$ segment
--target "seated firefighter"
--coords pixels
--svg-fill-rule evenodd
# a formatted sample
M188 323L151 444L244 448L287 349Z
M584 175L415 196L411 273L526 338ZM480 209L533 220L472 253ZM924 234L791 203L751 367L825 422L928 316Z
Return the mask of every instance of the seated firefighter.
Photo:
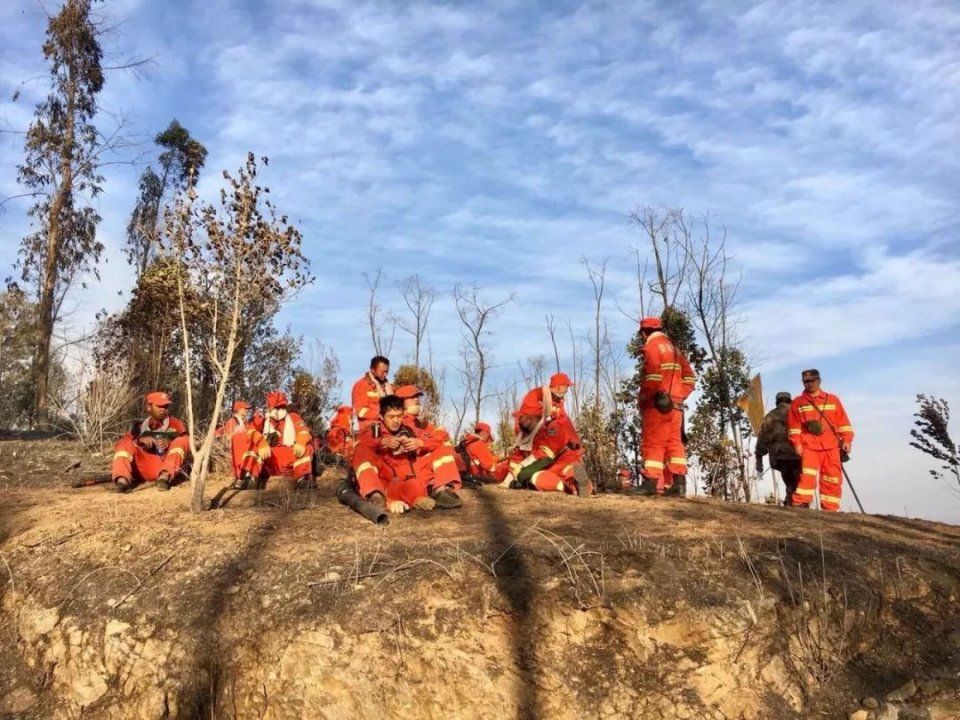
M134 423L132 429L117 442L112 465L112 476L117 493L126 493L138 482L155 482L158 490L163 491L169 490L171 484L176 478L190 449L190 445L186 427L180 420L169 415L169 407L173 402L166 392L152 392L146 395L147 418Z
M547 422L564 417L568 417L564 404L565 397L569 388L575 384L566 373L558 372L551 376L547 385L542 387L536 387L528 391L521 402L521 406L536 402L542 403L544 407L544 417ZM515 431L519 432L519 427L515 425Z
M480 422L474 426L473 432L466 432L456 448L457 453L456 457L458 468L462 475L468 475L478 482L492 483L497 481L496 472L498 460L493 449L492 431L488 423Z
M456 491L462 486L451 448L443 444L432 425L422 428L410 421L404 422L404 399L395 395L389 395L381 399L378 410L380 417L361 430L354 455L353 464L359 495L364 499L387 508L391 513L401 513L413 508L424 510L458 508L463 504Z
M251 428L243 433L233 435L234 454L242 459L239 476L234 484L235 489L246 489L254 478L261 487L269 477L281 475L294 478L297 488L313 487L312 454L312 436L304 420L296 413L288 410L289 403L285 394L279 391L267 393L267 413L262 429Z
M325 454L332 457L324 458L325 462L345 461L349 463L352 458L355 447L355 440L352 427L352 421L353 409L349 406L345 405L339 407L335 416L330 422L329 428L325 436L324 445Z
M558 417L548 422L547 412L542 402L528 394L519 410L513 414L521 431L518 440L510 454L497 468L497 479L513 488L527 488L542 491L554 491L585 497L594 493L594 487L582 462L582 451L579 438L568 416Z
M801 461L788 437L787 417L792 400L790 392L779 392L776 396L776 407L765 415L756 443L755 454L757 472L763 474L763 456L769 454L770 467L780 473L785 486L785 496L783 504L790 507L793 503L793 496L796 491L801 471Z

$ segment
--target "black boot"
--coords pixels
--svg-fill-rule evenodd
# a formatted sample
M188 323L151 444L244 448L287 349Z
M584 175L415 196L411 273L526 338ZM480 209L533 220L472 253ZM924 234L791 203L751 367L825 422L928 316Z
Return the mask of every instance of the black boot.
M114 490L116 493L123 494L130 492L132 488L131 482L126 478L117 478L115 481L115 485Z
M629 494L641 496L655 496L657 493L657 482L653 479L644 477L640 485L630 489Z
M452 490L446 487L442 487L432 492L430 496L435 500L437 509L455 509L462 506L462 501L458 495Z
M574 464L573 472L577 493L581 497L590 497L594 492L594 485L588 474L585 465L581 462Z
M251 474L248 472L243 472L240 477L235 480L232 486L232 489L240 491L246 490L250 485L252 478Z
M170 480L169 475L164 472L160 474L155 484L158 491L170 491Z
M669 496L686 497L686 480L685 475L674 475L672 486L665 491L665 495Z

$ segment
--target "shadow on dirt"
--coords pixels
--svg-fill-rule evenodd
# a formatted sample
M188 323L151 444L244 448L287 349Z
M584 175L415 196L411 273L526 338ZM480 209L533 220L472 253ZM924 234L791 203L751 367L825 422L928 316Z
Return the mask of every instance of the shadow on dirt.
M520 547L516 545L518 539L504 513L495 494L481 491L476 494L484 516L487 536L494 554L492 562L496 575L496 584L503 596L508 600L515 628L513 636L513 654L520 678L517 701L518 717L522 720L535 720L541 716L540 700L536 675L536 633L534 628L532 611L535 589Z

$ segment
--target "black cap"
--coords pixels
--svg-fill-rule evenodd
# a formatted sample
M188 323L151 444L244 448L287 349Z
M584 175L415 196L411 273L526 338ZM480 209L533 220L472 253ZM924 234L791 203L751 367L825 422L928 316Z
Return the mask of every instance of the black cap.
M803 378L820 378L819 370L815 369L807 369L802 371L801 376Z
M775 401L777 405L784 403L788 403L792 402L792 395L788 392L782 391L777 393Z

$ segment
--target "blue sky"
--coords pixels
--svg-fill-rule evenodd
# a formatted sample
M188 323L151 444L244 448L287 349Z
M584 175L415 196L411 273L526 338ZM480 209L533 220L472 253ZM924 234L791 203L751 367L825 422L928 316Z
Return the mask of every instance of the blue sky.
M104 6L123 25L107 47L116 59L133 53L155 58L144 76L111 74L102 98L104 109L127 116L135 131L147 139L175 117L211 150L202 191L212 198L220 168L238 168L248 149L272 158L265 177L278 204L300 222L318 282L283 311L295 331L336 346L347 383L360 374L370 354L362 273L382 266L388 277L384 305L399 306L393 282L415 271L442 293L430 326L435 364L446 365L453 394L458 335L449 292L455 282L476 282L490 298L517 295L495 325L491 340L499 384L510 382L519 361L550 350L541 317L548 311L581 334L589 328L591 291L579 258L609 259L610 300L632 309L637 301L631 249L643 240L624 218L631 209L647 205L681 206L727 228L731 252L742 275L739 328L770 395L779 389L797 390L799 369L816 363L828 388L844 396L860 436L850 471L869 510L960 520L960 496L927 476L925 459L906 444L916 392L944 395L960 408L960 200L960 48L960 8L952 2L487 2L483 3L124 1ZM0 124L15 129L26 128L43 83L28 82L16 104L9 98L22 81L45 73L39 50L46 21L38 1L0 4ZM99 307L118 308L131 281L118 253L141 167L114 166L107 171L101 234L111 251L100 286L76 297L75 323L84 324ZM22 138L0 134L0 195L13 194ZM27 226L23 205L0 216L0 249L10 259ZM633 328L611 301L605 310L614 341L625 342ZM403 360L410 346L399 336L393 359Z

